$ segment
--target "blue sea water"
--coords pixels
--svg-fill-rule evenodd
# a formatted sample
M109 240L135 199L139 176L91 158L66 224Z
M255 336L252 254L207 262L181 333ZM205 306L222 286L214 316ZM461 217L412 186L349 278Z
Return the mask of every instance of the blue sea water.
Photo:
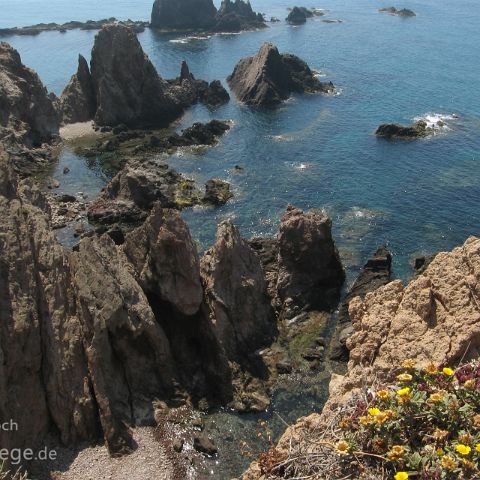
M337 86L340 94L296 96L275 110L252 109L238 104L232 95L231 103L213 111L198 105L184 114L179 129L195 121L216 118L234 120L234 127L215 148L194 152L183 152L165 159L180 171L202 181L214 176L231 181L236 198L220 209L194 209L183 212L196 239L205 247L213 242L218 221L232 217L245 237L273 234L288 202L305 209L316 208L327 210L333 220L335 239L352 278L371 253L381 244L387 244L394 256L395 275L406 280L411 274L411 263L414 256L450 249L472 235L480 235L480 60L478 50L480 43L480 9L477 0L459 0L447 3L436 0L395 0L397 8L412 8L418 15L410 19L378 13L378 8L392 5L388 0L307 0L303 5L327 9L326 16L313 19L297 28L280 22L263 31L193 40L179 35L161 35L148 29L138 37L161 75L167 78L178 76L181 61L186 59L196 78L226 80L239 58L256 53L264 41L274 42L280 50L297 54ZM122 19L149 19L151 0L129 1L84 1L0 0L2 11L0 26L27 25L40 22L96 19L113 16ZM88 57L96 33L76 30L62 34L54 32L31 37L11 37L4 39L18 49L25 63L36 70L49 89L59 94L75 70L78 52ZM448 127L431 138L409 142L388 142L374 137L375 127L384 122L410 123L416 116L457 114L458 119L446 119ZM106 179L83 160L66 150L61 162L75 163L79 177L60 188L95 192ZM323 392L302 402L287 402L282 411L289 421L322 405ZM292 0L252 0L254 10L284 19ZM322 19L341 19L343 23L324 23ZM234 165L243 166L243 172L235 173ZM212 467L220 479L225 474Z

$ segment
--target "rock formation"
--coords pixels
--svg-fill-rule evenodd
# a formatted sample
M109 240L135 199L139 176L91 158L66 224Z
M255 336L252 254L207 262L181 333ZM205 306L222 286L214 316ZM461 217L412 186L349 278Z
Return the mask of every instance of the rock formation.
M426 121L420 120L407 127L402 125L396 124L383 124L379 126L376 132L376 136L390 139L410 139L421 138L433 133L432 129L428 127Z
M311 432L323 431L336 413L348 402L352 395L370 385L392 380L404 360L408 358L414 359L418 367L425 367L433 362L436 366L455 365L461 360L466 361L480 357L480 283L480 239L472 237L451 252L440 252L421 275L411 281L405 288L400 280L394 281L366 295L364 301L358 297L350 301L349 313L356 331L347 343L350 353L347 375L332 378L330 397L321 414L313 414L300 420L286 431L279 442L278 449L287 451L292 448L292 443L303 442L311 455L315 453L314 443L310 442ZM258 464L253 464L242 479L249 480L260 479L261 473Z
M9 44L1 42L0 48L0 140L5 143L24 144L30 147L39 145L50 140L59 133L59 118L53 102L38 76L35 72L22 64L20 56Z
M293 7L286 19L287 22L293 25L298 25L306 23L308 17L310 17L314 15L312 14L308 15L308 13L312 13L305 8Z
M327 310L335 307L338 302L340 290L344 281L345 275L335 246L331 234L331 219L322 213L304 212L292 206L288 206L279 228L278 243L279 247L277 291L287 317L291 317L303 309L312 309Z
M416 16L415 12L409 9L403 8L405 9L398 10L394 7L386 7L388 8L383 8L379 9L379 12L392 14L392 15L404 17L412 17Z
M78 69L76 74L73 75L69 83L62 93L60 102L64 123L68 123L85 122L94 118L97 107L97 101L93 83L88 64L85 58L81 55L79 55Z
M172 30L208 30L213 28L217 11L212 0L156 0L153 6L151 18L151 24L153 28Z
M323 92L330 92L334 90L333 83L323 83L318 80L305 62L291 54L280 54L273 44L265 43L256 56L242 59L236 66L233 72L228 78L229 85L240 101L250 105L263 105L270 106L275 105L286 99L294 92L304 93Z
M353 332L353 327L351 323L348 311L348 307L351 300L356 297L364 298L367 294L390 282L391 278L391 269L392 257L389 251L384 247L380 247L375 253L367 262L346 296L340 309L337 319L338 324L336 333L332 342L330 350L330 358L336 360L348 360L348 350L346 346L346 342Z
M270 344L276 331L275 320L268 295L262 267L259 259L246 241L241 238L238 229L229 222L223 222L218 228L215 245L205 253L201 260L201 274L204 285L206 301L210 311L210 317L214 332L225 351L229 359L248 365L251 361L250 357L256 349Z
M91 69L91 75L97 99L97 110L95 116L95 122L99 125L107 125L112 126L123 124L132 127L166 126L179 116L183 110L182 104L169 92L168 83L161 78L144 52L134 32L126 26L119 24L105 26L97 35L92 52Z
M206 182L205 189L205 194L203 200L205 203L217 206L224 205L227 201L233 197L233 195L231 192L229 183L218 179L211 179Z
M156 0L153 6L151 18L151 24L153 28L168 30L184 30L218 32L234 32L265 27L263 16L254 12L249 2L241 0L223 0L218 12L212 0Z

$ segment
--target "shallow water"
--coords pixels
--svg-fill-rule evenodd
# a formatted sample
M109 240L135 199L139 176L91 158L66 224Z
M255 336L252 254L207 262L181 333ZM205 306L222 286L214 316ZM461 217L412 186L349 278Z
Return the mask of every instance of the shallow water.
M160 73L167 79L178 75L181 61L186 59L197 78L224 80L241 57L255 53L264 41L274 42L280 50L297 54L339 87L339 96L296 96L276 110L252 109L240 105L233 99L229 104L213 111L201 106L193 107L182 119L180 128L199 120L232 119L236 124L216 148L193 152L181 152L167 160L179 170L203 182L214 175L232 182L236 197L220 210L197 208L183 212L195 237L204 248L213 242L216 223L225 218L233 218L245 237L275 233L280 215L289 202L303 208L323 208L333 217L335 238L352 278L374 249L385 242L393 253L395 275L408 280L414 256L452 248L473 234L480 235L480 107L479 92L480 64L478 57L480 11L477 0L458 0L454 5L432 0L405 0L395 6L414 9L419 16L406 19L376 12L378 8L391 5L383 0L325 0L316 6L329 10L324 19L341 19L344 23L328 24L317 18L298 28L276 23L264 31L197 39L176 35L160 35L148 29L138 37ZM11 37L6 40L19 50L25 63L38 71L48 88L59 94L76 68L77 54L89 55L95 32L72 31L65 34L47 32L35 37ZM82 2L72 7L69 2L56 0L44 9L39 7L46 2L1 0L4 12L0 26L26 25L43 21L63 21L114 16L118 18L148 19L151 1ZM410 142L389 142L375 138L374 131L381 122L410 122L419 117L432 117L445 116L447 126L431 138ZM61 189L94 194L110 174L97 165L90 165L67 150L63 153L60 168L67 164L73 172L62 183ZM285 415L291 409L292 418L322 407L324 392L299 399L297 390L277 395L274 406ZM281 0L253 0L254 9L283 19L292 3ZM221 422L244 425L245 435L253 438L257 417L238 422L236 416L226 416ZM216 478L226 478L223 467L212 467ZM239 473L238 457L228 473ZM234 165L241 165L245 171L235 174Z

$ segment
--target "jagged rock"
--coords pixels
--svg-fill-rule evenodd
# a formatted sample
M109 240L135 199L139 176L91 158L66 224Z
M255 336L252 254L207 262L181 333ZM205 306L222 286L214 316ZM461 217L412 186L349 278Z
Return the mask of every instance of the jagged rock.
M78 69L76 74L72 76L70 82L64 90L60 98L61 108L64 123L68 123L85 122L94 118L97 107L96 96L93 83L87 62L83 56L79 55Z
M290 11L290 12L286 19L287 22L294 25L298 25L306 23L308 17L312 17L313 15L314 14L308 15L307 12L312 13L310 11L305 8L295 7Z
M103 224L126 223L141 223L144 219L157 201L164 208L180 208L198 203L200 199L200 192L195 189L193 182L188 180L169 166L154 160L146 160L141 162L133 162L120 171L105 188L99 196L90 206L88 210L88 217L90 221Z
M218 32L235 32L239 31L266 27L263 16L260 14L254 12L249 1L237 0L233 1L229 0L222 0L222 3L216 17L216 23L213 29Z
M194 437L193 445L194 449L209 456L212 456L218 453L218 450L214 444L211 439L204 435L199 435Z
M313 414L301 419L283 434L277 446L280 451L288 452L293 448L302 450L307 448L310 455L315 455L315 448L310 440L312 431L319 432L330 427L332 415L337 415L355 394L367 387L393 381L403 361L408 358L413 359L419 369L433 363L438 366L455 366L459 362L478 358L480 354L480 301L480 239L471 236L464 244L450 252L439 253L422 274L404 287L401 281L396 280L366 295L364 301L358 297L350 302L350 316L356 331L348 342L350 357L346 376L333 375L331 383L329 399L321 414ZM258 463L254 463L242 478L246 480L257 480L262 476Z
M332 341L330 352L330 358L334 360L348 360L348 350L346 346L346 341L353 332L348 311L349 302L356 297L364 298L366 294L390 282L391 278L391 269L392 257L389 251L384 247L380 247L371 258L369 258L347 295L340 309L337 319L338 324L336 333Z
M201 102L209 106L215 107L229 102L230 96L219 80L213 80L208 86L208 88L203 91L200 98Z
M99 125L105 125L114 126L120 124L124 124L130 127L166 126L183 112L184 107L171 91L168 83L161 78L142 48L134 32L129 28L121 24L106 25L97 35L92 52L91 73L97 100L97 109L94 121Z
M203 298L203 291L200 279L200 266L195 244L192 239L188 227L177 210L163 209L157 204L148 218L143 225L126 236L124 250L129 260L138 274L138 280L144 291L149 292L155 292L160 298L174 306L177 310L186 315L194 315L199 311Z
M279 298L283 305L288 307L283 314L290 319L304 309L317 309L322 310L335 308L338 302L340 290L345 278L344 272L331 233L331 219L324 214L311 212L305 213L301 210L289 205L281 221L278 238L279 252L277 289Z
M206 182L205 190L205 194L203 198L203 202L209 204L217 206L224 205L227 201L233 197L233 195L230 189L230 184L226 182L219 179L211 179Z
M0 205L3 215L0 230L0 418L5 419L14 419L19 426L18 430L10 432L0 431L0 443L3 448L34 448L39 445L48 431L55 429L64 443L95 439L99 433L95 401L92 394L82 342L82 328L76 313L74 295L70 287L69 257L56 241L44 212L47 208L45 199L39 191L27 183L19 183L11 168L4 152L0 150Z
M275 105L286 99L294 92L304 93L325 92L330 92L334 90L333 84L319 82L306 63L294 55L288 54L280 54L273 44L265 43L256 56L242 59L236 66L233 73L227 79L231 88L239 100L249 105Z
M212 0L156 0L153 6L151 18L151 23L152 27L160 29L177 30L208 30L213 28L217 11Z
M181 136L175 137L170 137L169 140L172 145L175 145L175 138L177 142L177 146L209 145L213 145L217 141L218 137L222 135L230 129L230 125L226 122L216 120L212 120L206 124L200 123L196 123L183 131Z
M22 65L20 55L8 43L0 42L0 140L9 144L24 144L29 147L38 146L44 142L49 142L54 136L58 135L60 119L53 103L36 72Z
M153 419L152 398L168 398L173 392L174 373L168 339L158 323L145 295L129 271L128 262L108 235L98 238L86 238L80 243L79 250L73 254L73 281L77 294L78 311L82 321L85 350L87 355L90 374L106 443L112 454L127 454L132 448L128 425L141 425Z
M225 351L229 359L248 365L255 350L271 342L276 330L273 313L268 296L262 267L259 259L247 243L240 236L238 229L231 222L223 222L218 227L215 245L206 252L201 260L201 274L204 285L206 301L209 307L210 317L214 332Z
M407 127L397 124L383 124L379 126L376 132L377 136L389 139L395 138L404 139L408 139L421 138L426 136L432 133L432 129L428 127L425 121L420 120L416 122L412 125Z

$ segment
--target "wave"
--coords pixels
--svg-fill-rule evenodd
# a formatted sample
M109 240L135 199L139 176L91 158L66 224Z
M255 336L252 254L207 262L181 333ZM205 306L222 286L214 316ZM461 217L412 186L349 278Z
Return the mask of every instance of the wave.
M451 129L450 123L456 120L460 117L454 113L450 114L432 113L428 113L421 116L416 117L413 119L415 122L420 121L426 121L427 127L435 131L445 131Z

